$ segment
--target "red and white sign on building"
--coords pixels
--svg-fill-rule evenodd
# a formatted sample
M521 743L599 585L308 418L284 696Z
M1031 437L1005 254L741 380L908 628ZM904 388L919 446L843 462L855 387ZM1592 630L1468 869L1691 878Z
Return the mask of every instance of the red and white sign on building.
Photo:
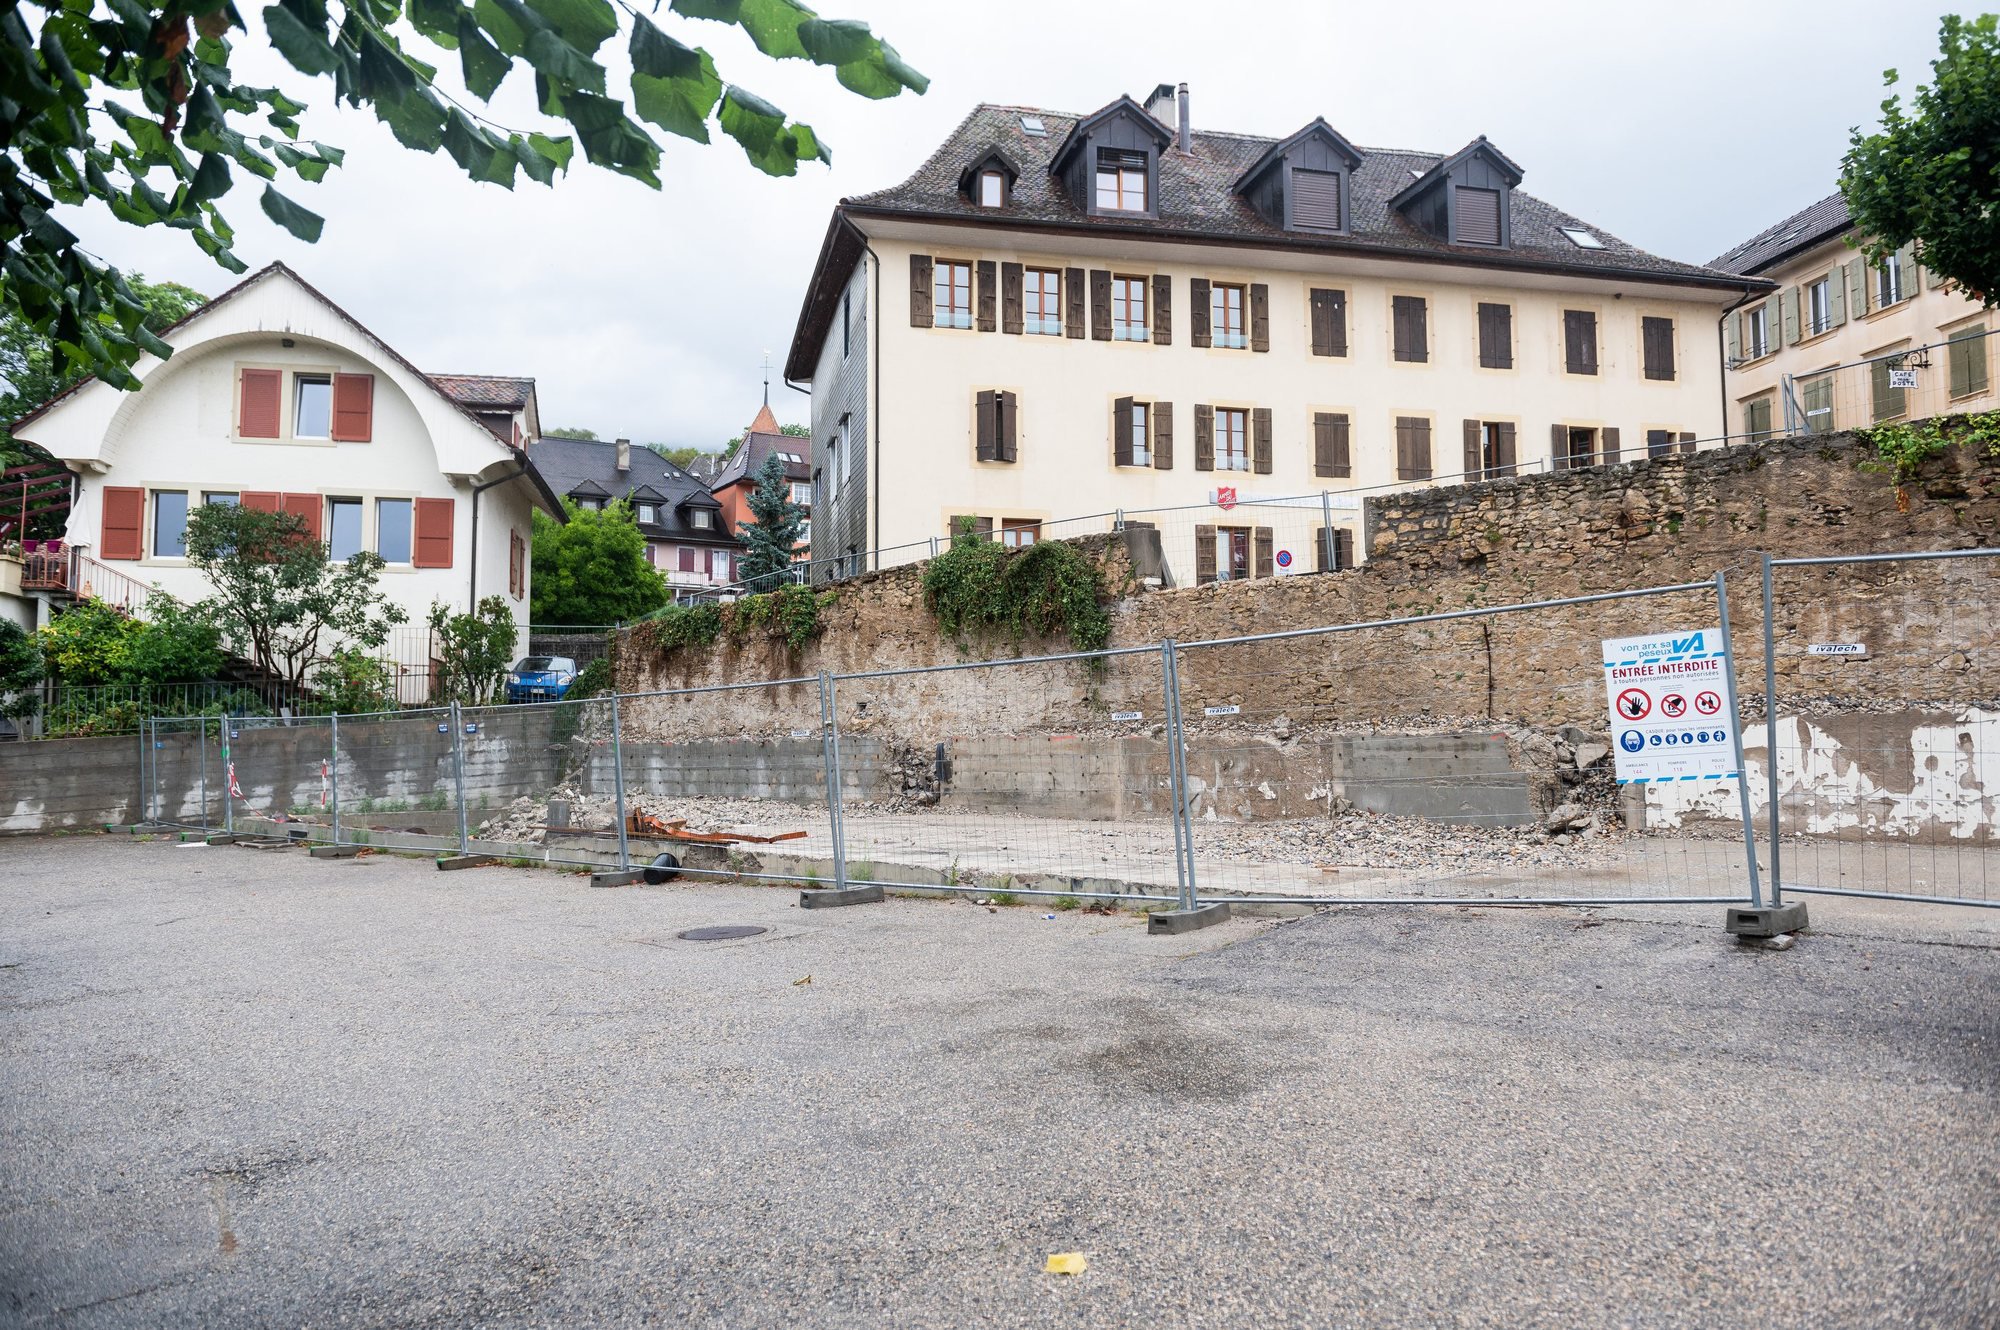
M1236 487L1230 486L1228 487L1218 487L1215 493L1215 501L1216 505L1226 511L1234 508L1238 500Z

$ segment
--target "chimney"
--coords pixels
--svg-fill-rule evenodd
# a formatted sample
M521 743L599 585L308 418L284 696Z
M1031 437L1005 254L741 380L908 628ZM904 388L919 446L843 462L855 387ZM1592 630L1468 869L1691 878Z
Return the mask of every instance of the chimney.
M631 449L630 439L620 438L616 440L615 470L622 475L630 471Z
M1191 130L1189 120L1189 90L1186 82L1180 82L1177 91L1177 133L1179 150L1185 154L1191 150Z

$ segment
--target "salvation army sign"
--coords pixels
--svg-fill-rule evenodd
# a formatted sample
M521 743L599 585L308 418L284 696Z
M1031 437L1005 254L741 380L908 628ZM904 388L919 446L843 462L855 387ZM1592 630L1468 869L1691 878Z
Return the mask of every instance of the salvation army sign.
M1718 630L1706 629L1606 640L1602 644L1616 778L1620 783L1710 779L1738 776L1733 718L1724 713L1729 664Z

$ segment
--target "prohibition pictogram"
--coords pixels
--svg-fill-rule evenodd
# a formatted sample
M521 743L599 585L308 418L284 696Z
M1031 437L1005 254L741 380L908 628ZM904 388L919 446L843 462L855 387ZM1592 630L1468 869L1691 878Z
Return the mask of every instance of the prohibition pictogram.
M1616 701L1616 708L1621 717L1631 720L1643 719L1651 711L1651 699L1642 689L1626 689L1618 694Z
M1720 696L1712 691L1704 691L1697 694L1694 700L1694 704L1698 712L1705 715L1713 715L1719 712L1722 704Z

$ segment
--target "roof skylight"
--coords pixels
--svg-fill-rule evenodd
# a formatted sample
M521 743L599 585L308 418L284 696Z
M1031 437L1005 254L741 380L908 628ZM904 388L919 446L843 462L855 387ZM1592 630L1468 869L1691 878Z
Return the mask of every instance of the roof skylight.
M1579 228L1563 227L1562 232L1576 245L1580 248L1589 249L1605 249L1604 242L1593 233Z
M1019 118L1023 130L1029 137L1047 137L1048 132L1044 123L1039 116L1023 115Z

